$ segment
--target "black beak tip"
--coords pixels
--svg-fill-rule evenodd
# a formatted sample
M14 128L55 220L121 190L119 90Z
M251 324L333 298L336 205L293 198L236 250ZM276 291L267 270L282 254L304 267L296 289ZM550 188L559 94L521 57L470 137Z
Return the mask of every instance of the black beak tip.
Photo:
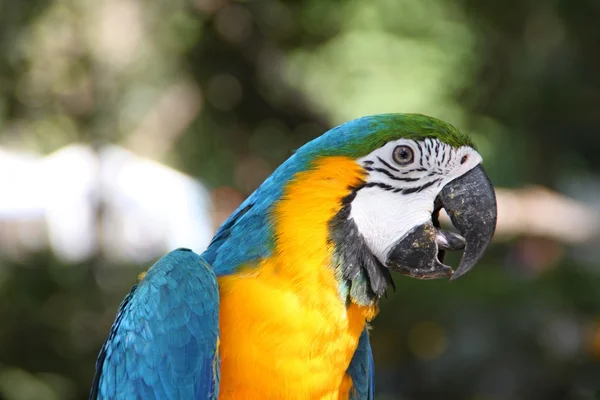
M454 281L467 273L470 268L468 269L464 269L461 271L458 269L456 269L453 273L450 278L450 282Z

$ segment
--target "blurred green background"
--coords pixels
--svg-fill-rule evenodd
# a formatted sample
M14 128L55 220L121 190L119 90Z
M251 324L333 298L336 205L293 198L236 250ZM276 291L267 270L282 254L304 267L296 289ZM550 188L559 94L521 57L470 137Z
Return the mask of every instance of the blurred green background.
M0 179L0 198L7 201L0 213L0 400L86 399L93 374L95 359L120 302L140 273L160 255L144 247L114 255L122 237L144 240L172 221L160 212L174 209L182 227L200 223L211 232L294 149L333 126L362 115L385 112L420 112L441 118L472 134L499 191L500 215L498 238L479 267L458 282L418 281L396 276L397 291L383 302L371 336L377 370L377 399L462 399L485 400L534 399L592 399L600 387L600 243L597 233L597 210L600 203L600 2L596 0L457 0L296 0L292 1L168 0L0 0ZM160 204L135 218L163 220L153 228L127 234L127 207L119 214L101 193L122 173L113 170L82 196L89 212L83 218L70 196L80 183L70 176L83 171L76 160L55 172L43 163L75 144L94 160L114 145L183 179L197 179L214 205L202 205L204 217L196 219L149 173L142 199L160 199ZM62 250L88 249L76 256L60 255L52 227L79 223L86 218L91 236L63 240ZM187 243L156 237L161 252ZM44 205L51 196L55 208ZM197 240L198 251L207 239ZM52 213L61 204L62 214Z

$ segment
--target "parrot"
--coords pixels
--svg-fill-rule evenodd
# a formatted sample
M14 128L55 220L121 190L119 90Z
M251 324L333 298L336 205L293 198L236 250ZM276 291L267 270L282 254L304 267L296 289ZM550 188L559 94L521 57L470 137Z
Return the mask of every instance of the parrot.
M184 247L171 251L149 268L121 303L114 322L97 358L90 399L267 399L374 399L375 371L369 336L370 325L379 311L378 303L394 285L392 272L420 279L455 279L467 273L480 260L494 235L497 217L496 193L470 136L444 121L420 114L389 113L360 117L331 129L297 149L220 226L205 251L200 255ZM446 251L463 251L456 270L443 263ZM443 208L455 229L441 227L438 215Z

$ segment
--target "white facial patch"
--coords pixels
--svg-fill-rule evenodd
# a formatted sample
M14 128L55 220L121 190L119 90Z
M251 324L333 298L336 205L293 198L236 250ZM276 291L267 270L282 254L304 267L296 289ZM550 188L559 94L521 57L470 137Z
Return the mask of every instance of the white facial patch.
M368 246L375 256L384 264L387 260L387 256L397 242L415 227L431 221L435 198L447 183L461 176L482 162L482 158L475 150L469 147L454 148L436 139L427 139L420 141L402 139L390 142L356 161L369 173L365 186L360 188L351 204L350 216L354 221ZM409 146L415 156L410 164L398 166L393 157L394 149L399 146Z
M425 223L430 220L433 209L433 200L421 193L401 199L404 195L382 190L378 188L364 188L359 191L352 203L350 215L356 224L365 241L375 256L384 264L387 260L387 255L399 239L403 237L414 227Z

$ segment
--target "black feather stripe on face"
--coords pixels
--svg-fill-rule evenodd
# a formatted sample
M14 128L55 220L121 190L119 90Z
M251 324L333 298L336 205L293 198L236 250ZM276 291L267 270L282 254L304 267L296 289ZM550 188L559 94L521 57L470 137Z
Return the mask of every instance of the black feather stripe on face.
M397 187L381 182L369 182L363 185L361 188L369 188L376 187L388 191L395 192L393 193L410 194L420 192L432 186L437 183L441 182L441 178L438 178L419 186L402 188L404 187Z
M428 188L441 181L441 179L435 179L433 180L428 182L420 186L410 188L406 188L402 190L402 194L410 194L414 193L419 192Z
M387 168L393 171L397 172L401 172L400 170L392 166L387 162L385 160L378 156L377 158L379 162L380 162ZM370 161L370 164L372 164L374 163ZM366 160L365 163L367 162Z
M406 182L414 182L420 180L420 178L406 178L398 177L392 174L391 172L384 168L380 168L374 167L365 166L364 168L365 170L370 172L374 171L383 173L385 175L389 178L393 180L401 181Z

